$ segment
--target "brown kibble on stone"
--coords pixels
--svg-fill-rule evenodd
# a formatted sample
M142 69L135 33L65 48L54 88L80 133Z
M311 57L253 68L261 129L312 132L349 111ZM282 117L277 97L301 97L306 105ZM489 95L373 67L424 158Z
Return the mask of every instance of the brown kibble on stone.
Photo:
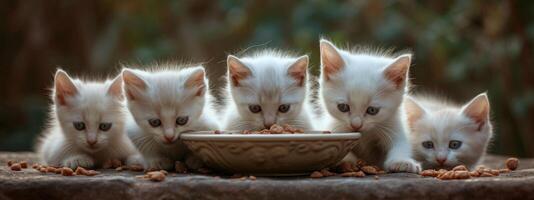
M56 168L54 173L59 174L63 173L62 172L62 168Z
M499 172L502 173L507 173L511 172L511 170L506 168L504 169L499 169Z
M176 161L175 164L175 171L178 173L187 173L187 169L186 165L182 162L180 161Z
M85 168L81 167L77 167L75 171L75 174L78 175L84 175L88 172L87 171Z
M14 171L21 171L22 168L20 164L18 163L12 163L10 167L11 170Z
M454 175L453 178L456 179L469 179L470 177L470 175L468 171L454 171Z
M495 176L499 176L500 173L499 170L497 170L493 169L488 172Z
M374 175L378 174L378 172L376 168L372 166L362 166L364 167L360 167L360 168L365 174Z
M34 163L32 166L33 169L37 169L37 170L41 167L38 163Z
M492 174L487 172L484 172L480 174L480 177L491 177L496 176Z
M151 171L153 172L148 172L145 176L145 178L147 178L151 181L157 182L161 182L161 181L165 180L165 176L166 176L163 172L159 171Z
M481 174L477 171L472 171L468 173L470 174L469 175L472 177L479 177Z
M331 172L326 168L321 170L320 169L320 173L322 173L324 177L333 176L337 174Z
M459 165L455 167L451 170L454 171L468 171L467 167L464 165Z
M70 168L66 167L62 167L64 168L61 168L61 175L66 176L72 176L74 175L74 171Z
M449 180L454 178L454 171L448 171L446 172L441 174L437 176L438 179L445 180Z
M128 168L130 171L139 172L144 170L144 167L142 165L138 164L134 164L129 166L128 167Z
M338 170L339 168L340 172L354 172L354 167L352 163L348 162L343 162L338 165Z
M311 173L310 177L313 178L322 178L323 176L323 174L322 173L318 171L315 171Z
M10 160L7 162L8 167L11 167L14 162Z
M357 160L356 163L356 165L360 167L367 165L367 163L363 160L359 159L361 160Z
M42 173L47 173L47 168L45 167L42 167L38 168L38 172L39 171Z
M505 162L506 168L507 168L511 170L515 170L517 169L519 164L519 160L516 158L508 158Z
M19 164L22 166L20 167L25 169L29 166L28 165L27 161L21 161Z
M48 166L46 169L47 172L50 173L56 173L56 168L51 166Z
M93 170L89 170L83 175L88 176L94 176L99 174L100 172Z
M256 177L251 175L250 177L249 175L249 179L254 181L254 180L258 179Z
M419 173L420 175L430 177L437 177L440 173L438 171L431 169L427 169L429 170L424 170Z

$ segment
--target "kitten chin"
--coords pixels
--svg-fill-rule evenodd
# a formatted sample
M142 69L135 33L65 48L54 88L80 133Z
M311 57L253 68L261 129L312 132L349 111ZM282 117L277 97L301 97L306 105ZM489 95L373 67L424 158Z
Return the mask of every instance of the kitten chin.
M226 94L221 95L225 97L225 103L223 124L224 130L260 130L269 127L274 124L286 124L306 130L313 130L314 128L310 120L311 110L308 99L309 94L308 71L308 67L309 61L308 56L292 57L288 53L271 50L263 50L252 55L240 58L230 55L227 60L227 65L228 69Z
M55 77L52 97L53 103L50 114L48 127L44 132L36 148L40 158L45 164L53 166L66 166L74 169L79 166L91 168L100 166L105 162L112 159L118 159L129 164L140 164L139 154L124 132L124 114L125 110L122 91L122 81L120 77L103 82L88 82L70 78L63 70L57 70Z
M404 101L403 107L406 113L405 122L409 128L411 137L410 139L415 157L419 161L420 161L425 169L440 168L450 169L458 165L465 165L471 169L475 168L485 153L492 134L492 125L489 117L490 105L486 93L480 94L464 105L458 105L447 102L444 98L440 98L429 95L421 95L407 96Z
M319 96L319 101L324 112L323 123L323 129L328 129L338 132L360 132L362 135L353 151L356 157L375 165L381 166L391 172L408 172L417 173L420 169L420 165L412 157L411 149L399 109L401 103L408 84L408 72L411 61L411 55L407 54L394 57L378 52L372 52L368 50L348 51L339 49L327 40L320 40L321 70Z
M127 129L128 135L143 156L145 169L172 169L175 161L180 160L193 155L186 152L185 146L179 139L181 132L194 131L217 130L219 126L212 107L212 98L210 94L204 68L200 66L196 67L183 68L175 66L169 66L165 68L158 67L147 71L125 68L122 72L129 113L132 113L127 118Z

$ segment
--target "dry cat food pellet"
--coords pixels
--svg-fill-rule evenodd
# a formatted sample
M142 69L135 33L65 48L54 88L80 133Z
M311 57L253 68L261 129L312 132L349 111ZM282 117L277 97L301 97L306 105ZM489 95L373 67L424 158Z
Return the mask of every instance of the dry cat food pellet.
M141 165L137 164L133 164L133 165L128 166L128 170L132 171L139 172L144 170L144 167Z
M331 176L335 176L336 174L332 172L331 172L326 168L321 170L320 169L320 173L325 177Z
M374 175L379 174L378 170L373 166L364 166L360 168L363 172L367 174Z
M313 178L322 178L323 176L323 174L322 173L318 171L315 171L311 173L310 177Z
M14 162L10 160L10 161L7 162L8 167L11 167Z
M145 179L149 179L150 181L159 182L164 181L166 176L164 172L160 171L150 171L152 172L147 172L144 177Z
M361 171L356 171L358 172L346 172L341 174L342 177L365 177L365 173Z
M251 180L255 180L258 179L254 176L249 176L249 179Z
M187 169L186 165L182 162L180 161L176 161L175 164L175 171L178 173L187 173Z
M286 124L286 125L281 126L277 124L273 124L269 129L265 129L258 131L250 130L246 130L242 131L242 134L288 134L303 133L304 131L303 129L295 128L291 126Z
M34 163L32 166L33 169L37 169L41 167L42 166L37 163Z
M74 171L70 168L66 167L62 167L64 168L61 168L61 175L66 176L72 176L74 175Z
M11 163L10 169L13 171L21 171L22 168L20 164L18 163L13 163L12 165Z
M454 171L468 171L467 167L464 165L460 165L455 167L451 170Z
M88 170L82 167L77 167L75 171L76 176L77 175L94 176L98 174L99 174L99 172L94 170Z
M516 170L519 164L519 160L516 158L508 158L505 162L507 168L511 170Z
M25 161L21 161L20 164L22 168L27 168L28 167L28 163Z

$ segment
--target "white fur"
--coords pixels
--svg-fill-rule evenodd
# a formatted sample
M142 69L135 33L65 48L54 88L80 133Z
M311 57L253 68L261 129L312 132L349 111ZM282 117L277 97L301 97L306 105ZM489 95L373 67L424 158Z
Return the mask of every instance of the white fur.
M417 173L420 169L420 165L412 158L411 149L401 117L399 108L407 87L407 72L400 86L396 87L394 83L387 79L384 74L386 69L396 61L410 55L404 55L394 58L384 55L362 51L351 52L339 49L327 40L321 40L321 70L319 99L322 109L326 111L320 121L324 122L323 129L328 129L337 132L348 132L359 131L362 136L353 152L357 158L362 159L372 164L380 166L391 172L410 172ZM338 63L343 63L338 71L327 77L325 65L327 54L342 58ZM369 106L379 107L380 111L375 115L370 115L365 112ZM341 103L348 104L351 112L341 112L337 107Z
M127 123L128 134L145 159L145 168L160 169L171 169L174 165L175 160L183 160L186 153L186 149L184 145L179 139L181 133L191 131L215 130L219 128L215 115L212 108L212 100L208 88L208 81L204 76L204 67L200 67L180 68L172 65L169 69L155 69L152 71L145 71L133 69L124 69L122 74L125 81L124 87L126 92L136 96L133 100L128 94L128 108L132 115L128 118ZM198 73L202 73L202 80L205 88L191 87L186 87L187 79ZM126 80L127 76L132 77L137 77L147 86L144 90L135 87ZM188 116L188 122L184 125L176 125L176 119L181 116ZM152 119L161 119L161 126L157 127L152 127L147 120ZM168 142L165 138L165 136L174 138L172 142ZM197 95L198 90L203 90L202 94Z
M484 155L492 134L492 126L488 116L483 125L479 131L479 124L464 114L464 111L469 103L463 106L459 106L431 96L411 96L406 98L404 108L408 114L413 114L416 112L422 112L419 117L412 119L412 122L406 121L410 128L412 145L415 159L422 163L423 168L427 169L432 168L444 168L449 169L462 164L472 169L476 166ZM457 140L463 142L459 149L449 149L449 144L451 140ZM429 141L433 142L434 148L423 148L422 142ZM487 99L486 94L481 94L476 98ZM480 104L487 104L488 114L489 112L489 102L484 100ZM437 162L438 158L446 161L442 165ZM406 106L410 103L415 107Z
M120 84L122 81L119 76L113 81L109 80L104 82L87 82L76 79L71 79L63 70L58 70L56 74L56 81L52 96L54 104L51 106L50 121L49 126L44 132L40 142L37 147L38 154L43 162L48 165L55 166L63 166L74 168L78 166L91 168L100 166L105 162L111 159L119 159L129 164L139 164L140 157L131 142L126 135L124 131L124 118L125 108L119 84L119 90L114 96L109 92L113 83ZM66 104L62 105L58 97L58 88L61 87L65 88L72 85L71 89L76 90L77 94L64 96ZM86 127L85 130L79 131L74 128L73 122L84 122ZM99 130L99 123L112 123L111 129L104 131ZM91 147L87 141L96 139L96 144Z
M310 110L308 98L308 79L307 70L308 60L307 56L302 56L297 58L288 56L287 53L270 50L263 50L251 56L240 58L229 56L229 61L232 59L236 60L251 72L250 76L240 80L238 86L232 84L230 68L227 78L228 84L225 95L226 99L223 117L223 126L225 130L260 130L266 128L271 124L288 124L306 130L310 130L314 129L310 120ZM288 74L289 68L300 61L305 62L306 66L303 84L299 85L295 79ZM249 105L257 105L261 106L262 111L258 113L252 113L249 109ZM290 110L285 113L279 112L279 106L283 104L290 104Z

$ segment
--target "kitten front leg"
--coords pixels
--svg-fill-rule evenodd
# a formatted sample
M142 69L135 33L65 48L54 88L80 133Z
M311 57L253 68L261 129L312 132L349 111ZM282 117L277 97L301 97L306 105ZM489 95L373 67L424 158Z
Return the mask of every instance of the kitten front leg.
M70 169L75 169L78 167L89 168L93 168L95 164L94 159L86 155L82 154L77 154L79 155L73 155L66 158L62 161L62 166L72 168Z
M399 134L395 137L394 137L390 148L387 154L384 164L385 169L389 172L401 172L418 173L421 169L420 164L413 159L411 153L411 147L405 135L401 132L396 134Z

